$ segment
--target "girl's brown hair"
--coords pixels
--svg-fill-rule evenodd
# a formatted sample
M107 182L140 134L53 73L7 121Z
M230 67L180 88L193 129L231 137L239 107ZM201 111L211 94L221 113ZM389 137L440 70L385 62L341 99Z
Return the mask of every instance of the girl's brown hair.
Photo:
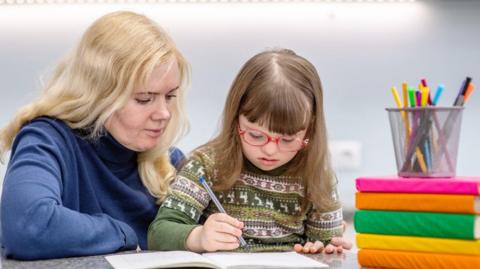
M216 175L214 188L218 191L224 191L230 189L239 177L244 164L240 137L237 130L239 115L243 114L248 120L267 127L272 132L291 135L306 129L306 137L309 141L307 147L299 151L290 162L287 175L302 177L305 190L305 198L304 205L310 202L317 208L331 208L337 201L335 188L336 180L330 165L327 143L327 135L323 107L323 92L320 79L314 66L304 58L287 49L265 51L258 54L245 63L233 82L225 104L221 131L213 140L205 145L213 148L215 152L215 167Z

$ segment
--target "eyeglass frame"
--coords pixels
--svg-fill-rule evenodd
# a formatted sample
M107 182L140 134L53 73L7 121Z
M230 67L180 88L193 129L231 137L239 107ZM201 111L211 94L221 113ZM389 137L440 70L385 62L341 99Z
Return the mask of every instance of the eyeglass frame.
M238 123L237 126L238 131L241 138L243 138L243 141L249 145L257 147L262 147L266 145L271 142L274 142L277 146L280 152L294 152L299 151L306 147L308 144L309 140L308 138L303 140L297 137L294 138L297 140L301 140L301 145L299 149L295 150L288 151L282 150L279 144L280 139L286 136L279 136L273 137L268 134L267 133L257 129L246 127L246 129L242 130L240 126L240 123ZM267 139L265 143L261 145L254 145L250 143L245 140L244 136L247 131L248 130L252 130L260 133L266 137L267 137Z

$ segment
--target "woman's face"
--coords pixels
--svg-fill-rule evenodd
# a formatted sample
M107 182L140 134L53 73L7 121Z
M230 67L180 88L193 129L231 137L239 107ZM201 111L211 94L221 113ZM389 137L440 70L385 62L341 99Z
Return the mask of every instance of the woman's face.
M105 126L109 133L120 143L124 146L132 150L139 152L146 151L155 147L159 141L171 117L171 113L175 105L175 100L180 82L180 74L177 61L174 59L168 62L155 67L145 86L140 88L136 89L124 107L113 114L107 121Z

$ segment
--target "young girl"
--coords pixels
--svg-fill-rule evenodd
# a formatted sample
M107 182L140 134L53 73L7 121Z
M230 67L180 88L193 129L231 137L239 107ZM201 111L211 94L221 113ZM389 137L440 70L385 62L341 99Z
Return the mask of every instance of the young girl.
M161 250L188 250L198 252L230 250L240 248L239 238L246 239L248 251L281 251L294 249L299 252L312 253L320 252L325 248L326 253L340 252L352 246L341 238L343 231L342 212L336 189L336 180L329 164L321 82L313 65L289 49L262 52L254 56L243 66L233 83L226 101L221 132L216 138L195 150L178 174L172 186L172 191L160 208L156 218L149 228L148 237L149 248ZM199 181L200 176L205 178L228 214L221 213Z

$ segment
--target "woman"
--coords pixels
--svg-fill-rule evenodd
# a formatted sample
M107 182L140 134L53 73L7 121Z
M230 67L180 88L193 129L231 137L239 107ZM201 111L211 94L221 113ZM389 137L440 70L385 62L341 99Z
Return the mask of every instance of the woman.
M183 97L189 74L188 64L165 31L145 16L130 12L115 12L101 17L88 28L76 49L59 64L40 98L20 110L13 119L0 133L0 152L3 156L11 148L11 155L4 182L1 207L3 245L7 256L19 259L37 259L110 253L120 250L146 248L147 230L168 190L175 173L174 164L178 164L184 154L171 146L185 133L187 125L183 110Z

